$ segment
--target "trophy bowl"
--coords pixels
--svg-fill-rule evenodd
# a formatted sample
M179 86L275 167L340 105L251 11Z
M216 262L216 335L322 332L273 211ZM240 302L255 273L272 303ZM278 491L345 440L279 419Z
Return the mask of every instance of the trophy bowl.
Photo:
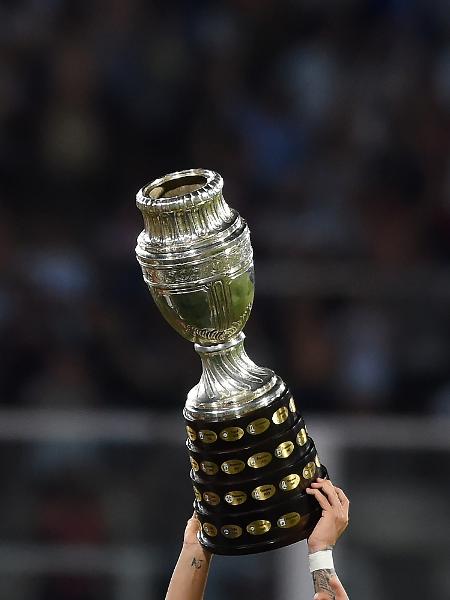
M321 510L316 500L304 491L318 477L327 477L326 469L320 463L314 443L292 396L282 379L271 370L257 365L245 353L243 329L250 315L254 296L253 254L248 226L238 213L225 202L222 192L223 181L220 175L210 170L192 169L169 174L143 187L137 194L137 205L143 215L144 229L137 239L136 254L146 283L162 315L177 332L192 342L201 359L203 371L199 382L188 394L184 410L195 508L201 523L200 542L213 553L228 555L254 553L288 545L307 537L321 516Z

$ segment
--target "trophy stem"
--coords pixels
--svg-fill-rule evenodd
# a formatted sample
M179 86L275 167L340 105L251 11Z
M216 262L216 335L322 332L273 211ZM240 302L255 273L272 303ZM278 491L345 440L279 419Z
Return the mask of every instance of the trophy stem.
M217 420L228 419L231 415L235 418L267 405L284 392L285 386L281 379L270 369L258 366L249 358L244 348L245 336L241 331L236 337L224 344L206 346L195 344L195 349L202 361L203 372L199 383L189 392L185 410L186 416L194 419Z

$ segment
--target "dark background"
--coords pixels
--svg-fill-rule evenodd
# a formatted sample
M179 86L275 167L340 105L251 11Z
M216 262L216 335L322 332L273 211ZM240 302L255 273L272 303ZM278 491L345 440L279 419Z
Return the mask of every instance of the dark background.
M253 233L257 280L263 278L248 331L250 345L285 376L307 407L315 410L413 412L448 411L449 256L450 252L449 153L450 58L448 52L449 15L444 2L396 1L290 2L147 2L77 1L2 2L0 11L1 53L0 155L1 191L1 267L0 312L2 365L0 379L2 403L12 405L80 405L176 407L197 375L196 357L168 331L146 294L132 252L142 224L133 197L139 187L164 173L199 166L216 170L224 177L226 199L247 218ZM167 377L167 355L178 377ZM182 357L193 368L180 368Z
M135 240L143 225L133 198L139 187L168 172L195 167L214 169L225 178L224 197L249 221L255 254L256 301L246 332L250 357L276 370L289 384L305 414L448 416L450 409L449 329L450 185L450 11L445 0L197 1L90 0L2 0L0 4L0 398L3 411L105 410L180 411L187 391L199 380L200 362L187 343L170 330L153 305L134 257ZM151 479L158 453L137 450L96 452L88 445L67 453L47 448L42 454L13 445L4 450L5 512L2 527L6 538L77 542L81 526L81 540L95 543L116 538L105 515L105 494L116 494L120 482L126 497L139 496ZM84 600L97 590L93 583L61 586L51 578L29 598ZM23 505L30 522L20 529L9 512ZM142 460L141 479L126 479Z

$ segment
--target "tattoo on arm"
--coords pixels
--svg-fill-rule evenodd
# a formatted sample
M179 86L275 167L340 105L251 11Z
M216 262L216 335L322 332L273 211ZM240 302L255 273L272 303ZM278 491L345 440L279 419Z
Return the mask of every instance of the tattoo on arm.
M196 559L195 557L192 559L191 566L192 567L198 570L201 569L203 561L203 559Z
M329 583L330 578L335 575L335 571L331 569L320 569L312 573L314 588L315 592L324 592L328 594L330 600L335 600L335 596L333 591Z

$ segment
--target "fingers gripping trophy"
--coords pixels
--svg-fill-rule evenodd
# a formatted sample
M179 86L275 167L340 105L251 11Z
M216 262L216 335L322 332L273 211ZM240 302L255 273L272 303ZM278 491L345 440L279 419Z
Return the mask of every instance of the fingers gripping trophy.
M210 170L194 169L169 174L142 188L137 195L137 206L142 212L145 228L138 238L136 252L145 280L162 315L177 332L193 343L202 363L203 371L199 382L188 394L184 410L196 512L201 523L200 542L213 553L228 555L254 553L285 546L307 537L320 517L321 509L314 498L304 492L316 477L326 477L326 470L320 463L313 440L309 436L304 421L286 384L270 369L257 366L245 353L243 329L250 314L254 295L253 255L248 227L244 219L226 203L222 194L223 181L220 175Z

